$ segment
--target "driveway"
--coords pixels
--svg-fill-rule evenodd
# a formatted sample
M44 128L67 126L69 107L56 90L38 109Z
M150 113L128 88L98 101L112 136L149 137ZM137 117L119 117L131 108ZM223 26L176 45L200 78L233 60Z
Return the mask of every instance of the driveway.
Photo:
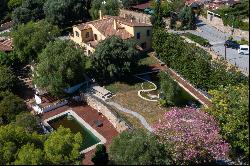
M197 24L198 30L190 30L186 31L185 32L190 32L191 33L202 37L206 39L213 45L212 48L215 52L222 57L225 57L225 49L224 44L230 35L231 34L225 33L224 33L211 26L210 26L199 20L198 19ZM238 54L237 50L235 49L230 48L226 48L226 58L228 62L240 68L240 70L244 72L245 73L249 74L249 55L242 55ZM177 34L185 33L183 32L185 31L172 31L172 30L169 32L179 33ZM236 37L235 40L239 40L241 39L240 37Z

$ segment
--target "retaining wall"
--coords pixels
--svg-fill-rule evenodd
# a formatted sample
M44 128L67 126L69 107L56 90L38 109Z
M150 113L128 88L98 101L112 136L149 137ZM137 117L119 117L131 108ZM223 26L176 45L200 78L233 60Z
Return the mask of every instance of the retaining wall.
M106 104L101 101L97 99L93 95L89 94L83 94L82 96L85 101L86 101L89 106L98 111L102 113L111 123L116 129L119 133L130 128L131 128L127 123L112 111L111 110Z
M231 34L231 35L235 37L238 36L243 38L247 40L248 42L249 40L249 31L245 31L238 29L234 28L234 31L232 35L232 30L233 28L229 26L224 26L222 19L215 16L209 15L208 13L207 18L201 16L198 18L207 24L214 27L219 30L225 33Z
M134 18L132 19L140 23L144 23L152 25L151 24L151 23L150 19L151 15L140 12L129 10L124 9L120 9L120 13L119 16L121 17L130 18ZM166 24L166 28L169 28L170 24L170 19L168 18L164 18L165 24Z

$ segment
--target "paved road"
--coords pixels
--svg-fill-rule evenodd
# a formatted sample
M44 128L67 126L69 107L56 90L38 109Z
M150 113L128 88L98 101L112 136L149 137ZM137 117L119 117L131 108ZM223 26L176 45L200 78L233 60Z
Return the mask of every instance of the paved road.
M220 31L215 28L208 25L201 21L197 23L198 31L192 30L185 31L186 32L189 32L202 37L206 39L213 45L212 48L215 52L217 52L219 56L225 57L225 49L224 45L225 41L231 35ZM226 50L226 55L228 62L234 65L235 65L241 69L241 71L245 72L245 73L249 74L249 55L239 55L236 49L228 48ZM179 34L184 32L184 31L180 31L177 32L171 31ZM236 37L233 39L237 40L240 40L240 37Z
M148 131L152 132L153 130L149 124L147 122L143 116L138 113L125 108L118 104L114 102L110 102L112 101L108 102L105 102L108 104L115 107L119 110L126 113L131 114L135 117L139 119L141 123Z

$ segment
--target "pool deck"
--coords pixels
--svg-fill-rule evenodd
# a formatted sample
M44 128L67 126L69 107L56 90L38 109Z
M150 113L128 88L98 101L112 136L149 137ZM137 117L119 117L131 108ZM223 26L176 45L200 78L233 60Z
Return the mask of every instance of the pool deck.
M64 106L49 112L43 114L42 119L43 120L47 119L58 114L66 111L71 109L73 111L86 122L99 133L108 141L105 143L106 147L110 144L112 139L119 134L113 126L104 115L99 115L97 110L95 110L89 106L87 105L79 105L75 106L71 105L70 106L66 105L67 106ZM85 158L82 163L84 165L93 165L92 161L91 160L93 153L94 155L95 149L93 149L85 154ZM103 125L102 127L97 127L94 122L96 120L102 121Z

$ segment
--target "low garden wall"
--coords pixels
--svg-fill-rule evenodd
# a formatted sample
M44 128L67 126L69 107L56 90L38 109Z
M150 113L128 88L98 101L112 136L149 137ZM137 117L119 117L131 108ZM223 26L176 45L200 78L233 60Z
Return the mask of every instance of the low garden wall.
M116 129L119 133L130 128L131 128L126 122L109 108L104 102L90 94L85 93L81 95L84 101L86 101L89 106L98 111L102 113L111 123Z
M232 27L228 26L224 26L223 23L223 22L221 18L208 16L208 18L207 18L200 16L199 19L205 22L205 23L214 27L220 31L223 31L221 32L232 34ZM234 37L238 36L243 38L247 40L248 42L249 40L249 31L246 31L238 29L235 28L233 34Z

